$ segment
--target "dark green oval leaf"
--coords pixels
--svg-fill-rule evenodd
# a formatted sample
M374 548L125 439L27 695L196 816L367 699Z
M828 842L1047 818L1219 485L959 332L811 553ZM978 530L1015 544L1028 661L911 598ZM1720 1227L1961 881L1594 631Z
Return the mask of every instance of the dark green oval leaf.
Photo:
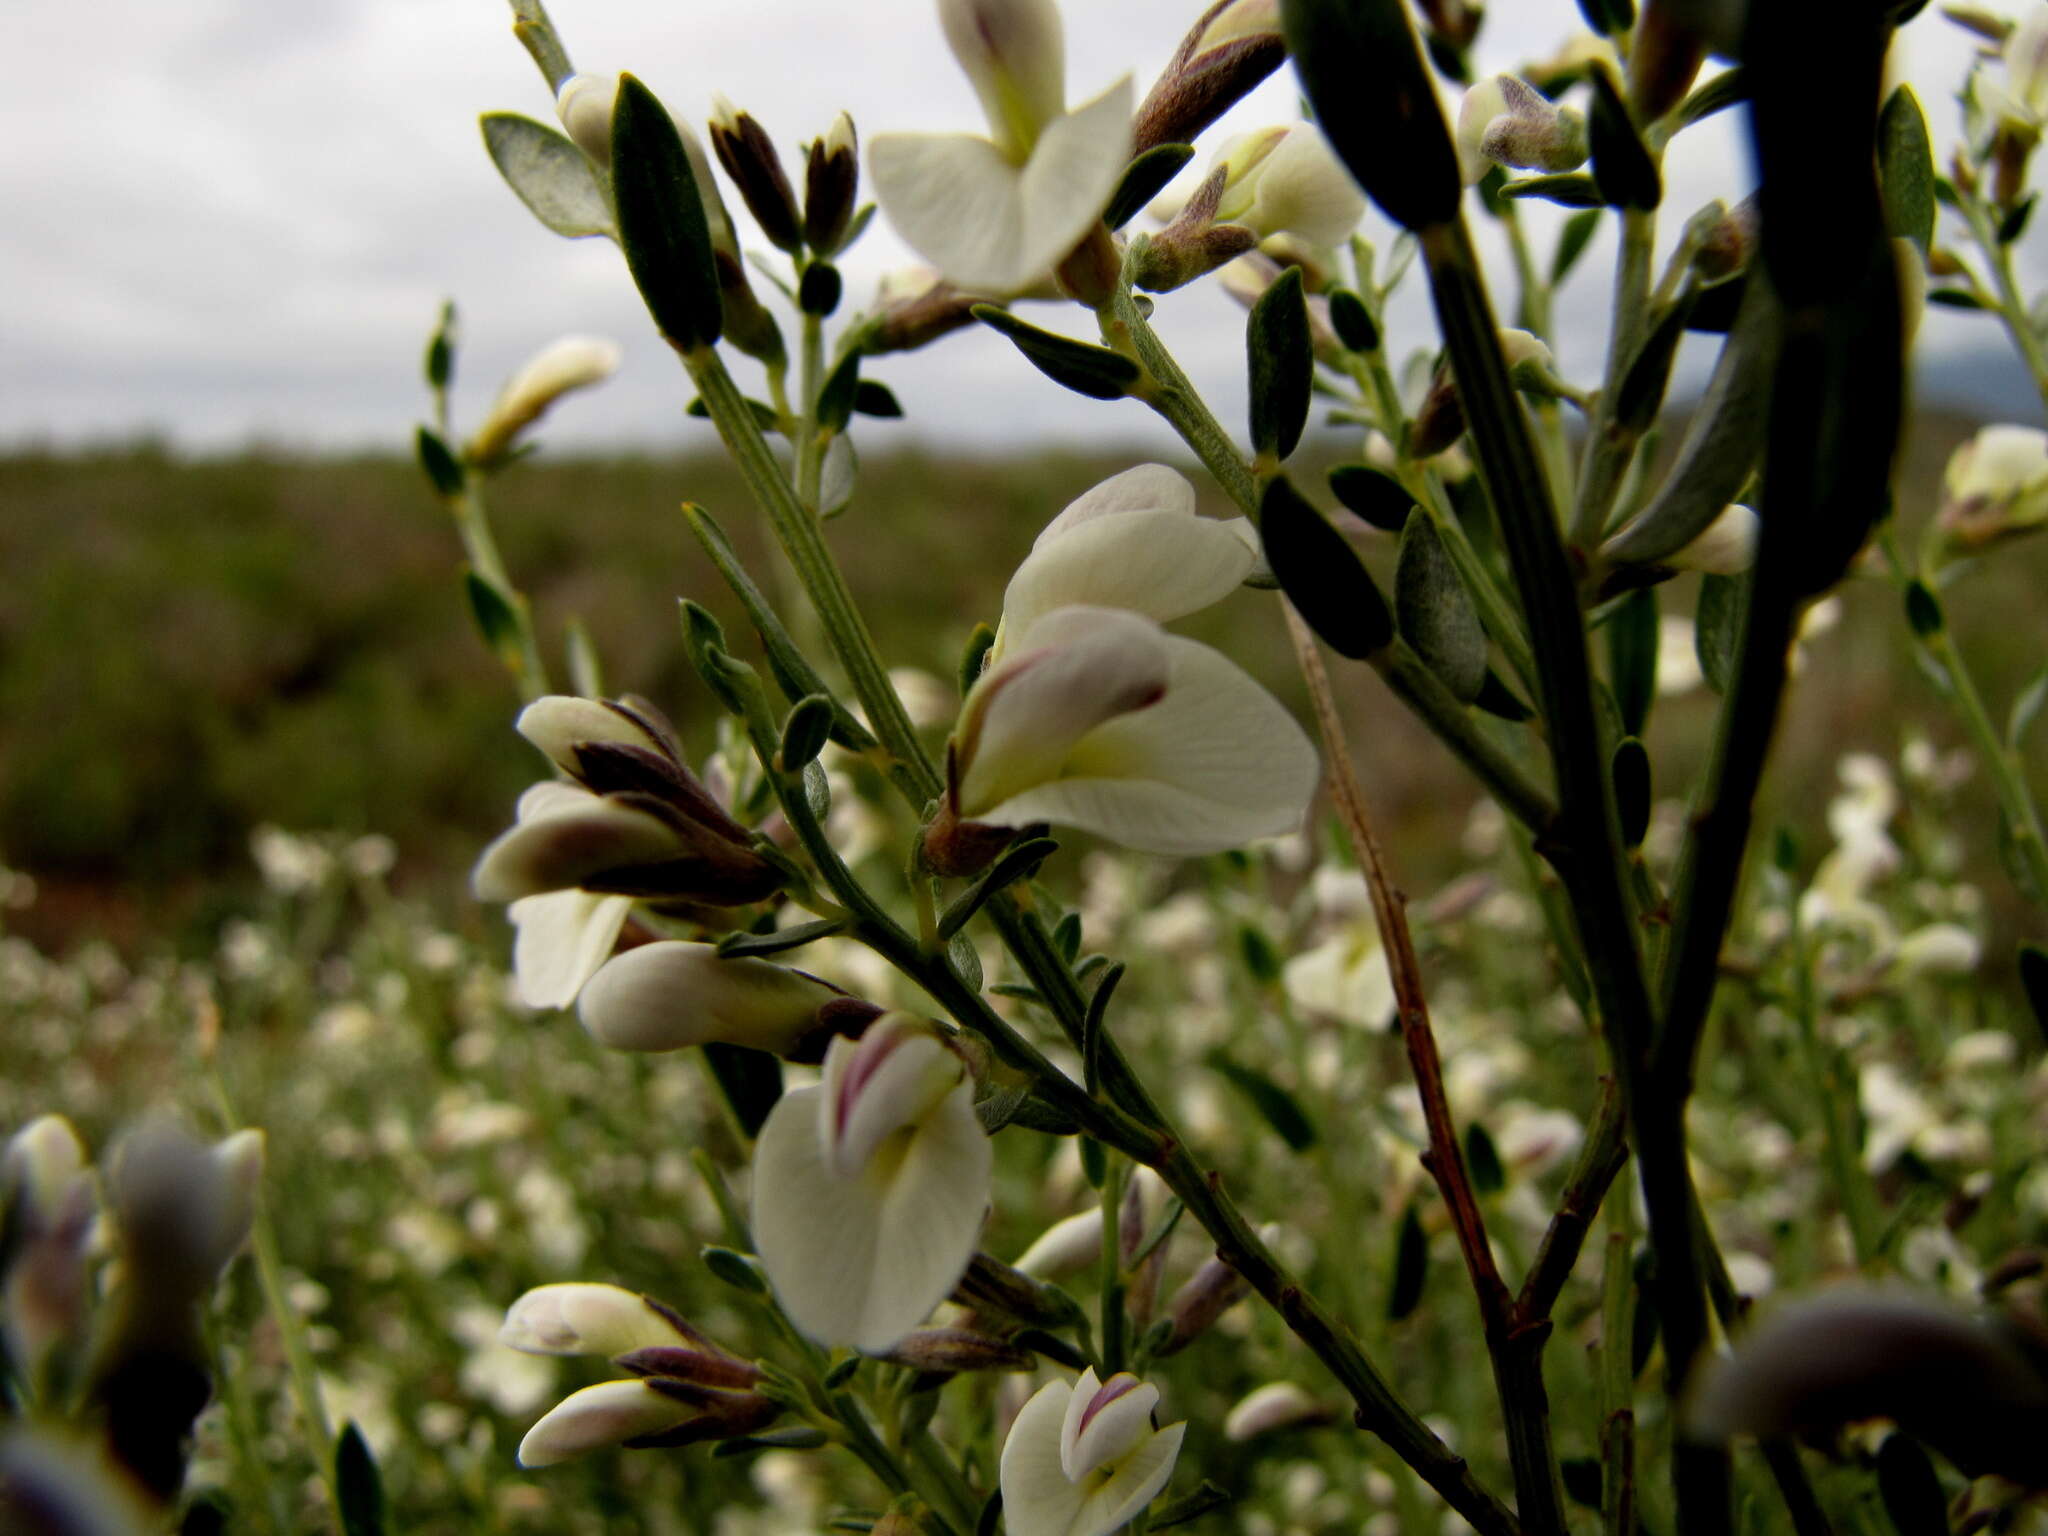
M1297 446L1308 415L1313 374L1313 349L1301 267L1290 267L1268 287L1251 308L1246 334L1250 403L1250 434L1254 453L1285 460Z
M1042 374L1065 387L1090 398L1109 400L1126 397L1142 375L1138 364L1117 352L1032 326L997 306L984 304L972 308L975 318L1007 337Z
M618 216L618 236L634 280L663 336L687 351L715 343L722 331L722 309L709 229L695 174L673 118L652 92L633 75L623 74L612 119L612 188Z
M1262 500L1261 535L1269 568L1310 628L1336 652L1352 659L1365 659L1385 648L1395 636L1393 617L1373 580L1345 538L1281 476L1268 483Z

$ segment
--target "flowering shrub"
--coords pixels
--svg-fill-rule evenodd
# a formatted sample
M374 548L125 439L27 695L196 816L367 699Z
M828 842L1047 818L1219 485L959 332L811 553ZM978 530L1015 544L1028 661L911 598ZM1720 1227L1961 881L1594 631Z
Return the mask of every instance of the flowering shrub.
M239 930L191 1001L232 1014L316 996L315 1048L401 1035L279 1106L331 1155L390 1159L379 1284L350 1322L423 1320L471 1352L415 1416L410 1381L321 1380L322 1352L272 1225L217 1192L219 1151L164 1154L184 1246L177 1338L252 1221L265 1301L336 1518L381 1530L380 1469L436 1462L428 1497L498 1522L639 1520L682 1501L696 1527L1101 1536L1120 1528L1435 1529L1445 1511L1489 1536L1590 1526L1720 1533L1772 1521L2017 1528L2044 1490L2044 1078L2030 1029L2048 1015L2048 952L2020 950L2021 999L1983 986L1993 928L1955 862L1949 798L1966 766L1927 747L1844 757L1824 855L1758 837L1759 792L1800 650L1852 573L1895 586L1917 658L1970 737L2020 899L2048 903L2048 853L2019 754L2048 682L1995 723L1947 624L1947 598L1977 560L2039 524L2040 443L2008 427L1964 445L1916 558L1884 519L1919 286L2002 318L2048 398L2048 363L2011 263L2027 214L2042 18L1957 17L1998 47L1966 90L1967 138L1940 176L1911 90L1881 94L1889 12L1583 0L1591 34L1545 65L1483 79L1447 114L1438 80L1472 78L1482 13L1449 1L1303 0L1222 0L1203 11L1139 106L1127 80L1069 111L1061 21L1050 0L940 0L937 20L985 106L990 136L875 135L867 165L884 217L935 266L840 326L839 254L863 233L856 131L843 116L805 150L802 198L766 129L722 99L708 128L716 161L768 243L783 314L761 294L698 136L632 75L579 75L538 0L513 2L564 129L493 113L485 140L514 192L556 234L611 239L774 535L810 613L787 613L704 507L684 511L752 632L737 637L686 596L681 641L702 689L676 711L606 690L587 642L553 688L549 640L492 542L485 492L553 399L610 371L612 351L584 340L542 354L459 450L448 420L452 330L434 337L421 462L465 542L475 617L527 702L517 728L550 764L472 875L517 925L512 987L452 939L432 965L372 873L271 835L258 857L293 902L357 881L378 994L279 950L293 923ZM914 700L876 648L833 549L834 518L862 519L854 418L899 408L872 371L969 323L998 331L1049 387L1142 404L1173 430L1238 516L1206 519L1178 470L1143 464L1083 492L1046 526L946 685ZM1370 668L1487 797L1468 828L1468 874L1411 909L1384 863L1341 718L1355 668ZM17 1298L78 1258L76 1139L25 1129L5 1242L10 1371L36 1384L51 1334ZM1735 100L1747 101L1761 177L1754 203L1699 209L1655 272L1668 143ZM1246 298L1250 413L1241 445L1173 357L1168 294L1214 274ZM1610 360L1590 386L1566 378L1550 345L1555 291L1603 221L1618 227ZM1317 737L1236 660L1166 627L1222 602L1267 605L1289 636ZM1233 139L1151 231L1134 225L1217 117L1287 56L1316 118ZM1654 450L1673 355L1689 328L1724 335L1716 373L1668 464ZM1689 783L1649 744L1659 696L1689 685L1716 694L1712 749ZM4 1441L0 1501L83 1497L40 1424ZM191 1379L174 1449L141 1465L105 1392L77 1415L166 1507L182 1496ZM1486 218L1514 251L1520 327L1501 328L1469 227ZM1318 396L1357 451L1315 486L1298 453ZM461 1068L417 1129L395 1111L422 1052ZM230 1487L263 1486L252 1406L229 1394ZM582 1483L515 1483L498 1431L517 1419L522 1468L605 1459ZM1397 337L1390 294L1427 283L1441 334ZM610 1374L563 1396L532 1356L597 1355ZM616 1451L672 1452L690 1471L619 1473ZM578 1011L584 1034L516 1016L513 1004ZM1975 254L1938 245L1940 203ZM1398 538L1388 586L1367 530ZM1696 577L1690 627L1662 607Z

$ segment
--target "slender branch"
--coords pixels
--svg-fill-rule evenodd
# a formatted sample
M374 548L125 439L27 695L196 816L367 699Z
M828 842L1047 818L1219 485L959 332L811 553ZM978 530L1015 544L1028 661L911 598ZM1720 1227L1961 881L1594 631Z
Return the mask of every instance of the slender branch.
M1521 1315L1531 1319L1549 1316L1582 1251L1584 1242L1613 1182L1629 1161L1624 1119L1615 1081L1605 1078L1595 1116L1569 1174L1563 1195L1540 1241L1536 1255L1516 1299Z
M1541 1350L1547 1327L1526 1331L1494 1257L1448 1100L1421 974L1403 899L1391 885L1348 750L1343 727L1312 632L1290 604L1282 603L1289 632L1311 698L1326 757L1325 781L1366 880L1397 1003L1399 1025L1424 1112L1428 1146L1422 1160L1445 1202L1478 1303L1506 1429L1520 1515L1529 1531L1563 1533L1566 1529L1558 1467L1550 1436L1547 1396L1541 1376Z

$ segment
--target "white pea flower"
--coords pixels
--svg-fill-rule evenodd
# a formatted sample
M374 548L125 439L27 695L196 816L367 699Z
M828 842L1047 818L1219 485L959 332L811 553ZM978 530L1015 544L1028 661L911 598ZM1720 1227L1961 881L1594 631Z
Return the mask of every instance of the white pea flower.
M622 356L617 344L605 338L572 334L558 339L534 355L508 380L466 449L465 456L473 464L486 467L501 461L517 444L521 435L565 394L600 383L616 371Z
M1387 961L1375 922L1369 918L1345 925L1320 944L1291 956L1282 969L1282 985L1289 999L1299 1008L1362 1028L1380 1030L1393 1016L1398 1005Z
M918 1326L955 1286L972 1256L989 1198L993 1150L973 1108L973 1084L961 1060L928 1024L904 1014L887 1014L870 1025L857 1041L838 1037L827 1048L820 1085L790 1092L778 1101L760 1132L753 1171L753 1231L759 1254L780 1303L797 1327L820 1342L876 1353L888 1350Z
M1012 1536L1104 1536L1126 1524L1158 1495L1170 1478L1186 1427L1182 1422L1156 1431L1150 1420L1159 1398L1158 1388L1122 1372L1101 1383L1091 1367L1073 1384L1054 1381L1034 1395L1019 1414L1004 1444L999 1468L1005 1524Z
M2009 31L1999 51L2000 69L1980 68L1970 80L1967 103L1975 108L1974 130L1981 134L1986 127L2011 133L2031 142L2048 122L2048 5L2032 4L2024 20Z
M1007 586L998 638L990 654L991 665L1002 658L1007 637L1023 631L1054 608L1078 604L1124 609L1164 623L1206 607L1227 595L1260 569L1260 550L1248 519L1215 520L1199 517L1195 489L1184 476L1162 464L1144 464L1106 479L1075 500L1044 528Z
M1315 790L1319 769L1316 752L1292 716L1251 677L1206 644L1168 634L1146 615L1114 608L1070 604L1047 611L1007 638L1004 658L980 678L964 704L950 747L952 782L947 804L926 843L936 869L958 873L989 852L996 835L971 828L1013 828L1044 821L1080 828L1142 852L1179 856L1213 853L1297 829Z
M868 156L877 199L905 240L960 287L999 297L1027 289L1071 252L1097 222L1131 155L1132 90L1128 77L1070 113L1065 108L1064 51L1061 18L1052 0L938 0L947 41L981 99L992 135L889 134L874 139Z
M1953 452L1944 471L1944 494L1938 522L1943 535L1958 546L1975 547L2048 521L2048 433L2022 426L1996 425L1984 428Z
M1223 145L1211 167L1223 166L1227 179L1215 213L1217 221L1246 227L1261 239L1288 232L1319 246L1337 246L1354 230L1365 212L1366 199L1316 126L1305 122L1268 128L1236 137Z
M631 949L606 962L588 982L577 1001L579 1017L590 1034L606 1046L627 1051L658 1052L723 1041L787 1056L820 1030L818 1009L842 995L834 987L801 972L752 957L721 957L714 945L662 940Z

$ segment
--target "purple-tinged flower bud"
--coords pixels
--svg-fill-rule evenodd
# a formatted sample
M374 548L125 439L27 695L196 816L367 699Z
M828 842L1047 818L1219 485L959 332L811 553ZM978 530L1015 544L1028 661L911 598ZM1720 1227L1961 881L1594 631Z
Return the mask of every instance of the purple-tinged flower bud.
M1219 1259L1213 1257L1203 1263L1172 1297L1165 1311L1173 1329L1153 1353L1162 1359L1179 1352L1211 1328L1226 1311L1250 1293L1250 1286L1236 1270Z
M1555 173L1573 170L1585 162L1589 149L1589 133L1583 116L1573 109L1557 105L1520 77L1499 74L1472 87L1465 94L1459 110L1456 139L1461 171L1467 184L1479 182L1493 165Z
M1952 453L1944 474L1944 494L1937 522L1940 537L1951 548L1964 553L2038 528L2048 521L2048 433L2024 426L1996 425L1983 429Z
M1034 1353L1020 1346L972 1330L939 1328L914 1331L877 1356L887 1362L921 1372L951 1374L981 1371L1013 1372L1031 1370L1037 1363Z
M1223 1431L1225 1438L1234 1443L1242 1443L1265 1435L1289 1430L1319 1427L1336 1422L1337 1414L1329 1405L1320 1402L1293 1382L1279 1381L1259 1386L1232 1407L1224 1418Z
M1134 156L1162 144L1190 142L1275 70L1286 57L1286 45L1280 31L1277 0L1216 0L1195 23L1139 108L1134 123Z
M1078 1305L1064 1292L1020 1269L1005 1265L985 1253L976 1252L950 1298L959 1305L980 1312L991 1312L1035 1326L1060 1327L1074 1320ZM1095 1250L1099 1257L1099 1216L1094 1221Z
M982 300L948 283L934 268L916 268L886 274L878 288L874 317L864 349L870 355L914 350L973 323L972 308Z
M527 1469L548 1466L600 1449L659 1447L731 1438L767 1427L782 1411L770 1400L757 1394L717 1394L709 1404L697 1393L680 1394L655 1378L606 1382L575 1392L538 1421L522 1440L518 1453L519 1464Z
M802 249L803 237L795 196L772 140L756 118L716 95L709 127L713 150L767 238L779 248L794 255Z
M855 208L859 179L856 129L849 115L842 111L822 139L812 142L807 149L804 224L805 241L820 255L836 255L848 232Z
M651 1345L618 1354L612 1362L638 1377L657 1377L723 1391L751 1389L761 1381L761 1368L718 1349L685 1348L673 1345Z
M0 1159L0 1343L25 1380L37 1381L54 1350L83 1341L83 1323L90 1301L88 1251L98 1210L94 1186L82 1144L67 1119L50 1114L32 1122L14 1135Z
M1455 445L1466 429L1466 421L1456 380L1446 360L1438 366L1426 395L1411 424L1408 449L1415 458L1428 458L1444 452Z
M1697 15L1680 15L1686 11L1698 12L1698 5L1674 5L1665 0L1649 0L1632 39L1628 77L1630 107L1637 122L1652 122L1670 112L1685 99L1705 60L1710 37L1697 23Z

